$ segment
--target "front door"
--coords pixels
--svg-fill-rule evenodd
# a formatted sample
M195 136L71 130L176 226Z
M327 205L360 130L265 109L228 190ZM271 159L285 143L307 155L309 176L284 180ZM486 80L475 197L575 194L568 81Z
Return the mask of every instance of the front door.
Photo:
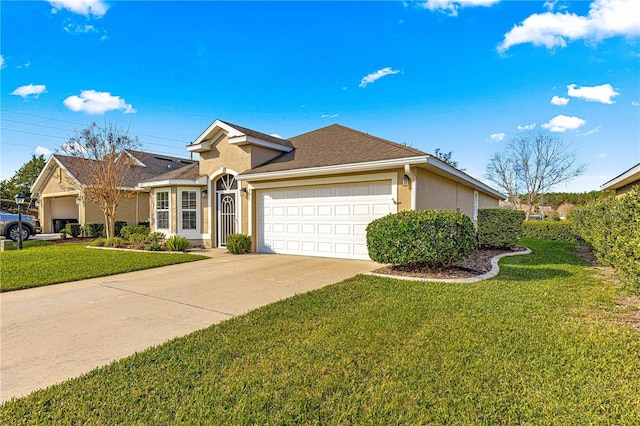
M236 233L238 228L237 223L237 213L238 185L233 175L228 174L220 177L216 182L216 200L217 222L217 237L218 247L222 247L226 246L226 241L227 235Z

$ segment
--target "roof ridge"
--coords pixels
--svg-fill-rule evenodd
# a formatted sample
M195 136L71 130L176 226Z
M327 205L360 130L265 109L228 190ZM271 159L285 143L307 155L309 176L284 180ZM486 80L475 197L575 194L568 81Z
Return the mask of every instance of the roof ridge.
M234 124L227 121L222 120L218 120L221 122L228 125L229 126L235 128L243 133L246 133L246 131L260 135L265 137L268 139L275 139L280 140L284 142L290 142L289 140L281 137L277 136L270 135L263 132L259 131L246 127Z
M291 139L295 139L305 135L334 127L349 131L356 134L370 138L389 145L403 149L410 152L412 154L431 155L425 152L399 143L375 136L365 132L342 125L338 123L336 123L314 130L309 131L291 138Z

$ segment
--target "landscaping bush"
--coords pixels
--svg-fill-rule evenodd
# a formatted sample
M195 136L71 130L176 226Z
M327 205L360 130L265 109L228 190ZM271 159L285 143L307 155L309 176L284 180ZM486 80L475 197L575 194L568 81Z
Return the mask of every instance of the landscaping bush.
M140 236L147 237L150 233L150 227L143 225L125 225L120 230L120 236L127 240L131 240L132 236Z
M190 247L190 243L187 238L175 235L174 235L166 240L166 248L171 251L184 251Z
M125 221L115 221L114 226L114 236L121 237L123 237L123 235L121 235L121 231L123 227L127 226L127 222Z
M462 213L452 211L430 210L417 210L391 214L373 221L367 227L367 244L369 257L376 262L386 264L400 265L409 264L420 264L432 267L446 267L465 259L476 249L476 238L474 226L470 218Z
M571 220L574 231L593 247L596 256L601 264L614 267L618 276L636 292L640 292L640 187L636 187L628 193L620 197L596 201L584 206L575 207L571 213Z
M110 237L112 238L105 239L104 242L104 247L106 247L121 248L126 246L126 241L123 239L119 237Z
M84 227L86 236L92 238L98 238L103 236L104 234L104 223L101 223L96 222L92 223L86 223Z
M91 241L90 246L100 247L104 247L105 245L105 239L103 238L96 238L92 243Z
M568 221L548 221L528 221L523 223L522 228L522 237L529 238L535 238L559 241L578 242L580 241L580 237L574 233L571 223Z
M525 212L518 210L497 209L482 209L478 210L478 218L477 222L478 230L478 242L481 247L492 248L509 248L515 246L522 233L522 225L525 218Z
M251 238L249 235L241 234L229 234L226 238L226 247L229 252L233 254L238 254L249 253L251 250Z
M66 231L73 237L78 237L81 233L81 225L78 223L67 223L65 226Z

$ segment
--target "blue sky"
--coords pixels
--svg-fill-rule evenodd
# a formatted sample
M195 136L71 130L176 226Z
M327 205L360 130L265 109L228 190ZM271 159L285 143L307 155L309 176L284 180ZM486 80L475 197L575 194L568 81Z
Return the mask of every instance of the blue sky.
M1 178L8 178L34 153L52 153L75 131L92 122L118 124L137 136L146 151L188 157L185 147L217 118L285 138L337 123L433 153L437 147L453 156L470 175L482 179L488 159L525 128L544 129L573 145L579 161L588 164L587 173L569 184L556 186L555 191L590 191L640 161L640 0L546 1L452 0L355 2L206 2L65 0L61 1L1 1Z

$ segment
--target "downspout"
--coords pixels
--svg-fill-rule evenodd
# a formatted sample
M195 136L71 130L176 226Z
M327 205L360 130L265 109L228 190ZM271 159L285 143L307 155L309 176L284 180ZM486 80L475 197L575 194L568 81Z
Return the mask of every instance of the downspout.
M410 181L411 201L411 210L415 210L416 208L416 199L417 197L416 192L417 180L417 176L412 172L409 164L404 165L405 174L409 177Z

